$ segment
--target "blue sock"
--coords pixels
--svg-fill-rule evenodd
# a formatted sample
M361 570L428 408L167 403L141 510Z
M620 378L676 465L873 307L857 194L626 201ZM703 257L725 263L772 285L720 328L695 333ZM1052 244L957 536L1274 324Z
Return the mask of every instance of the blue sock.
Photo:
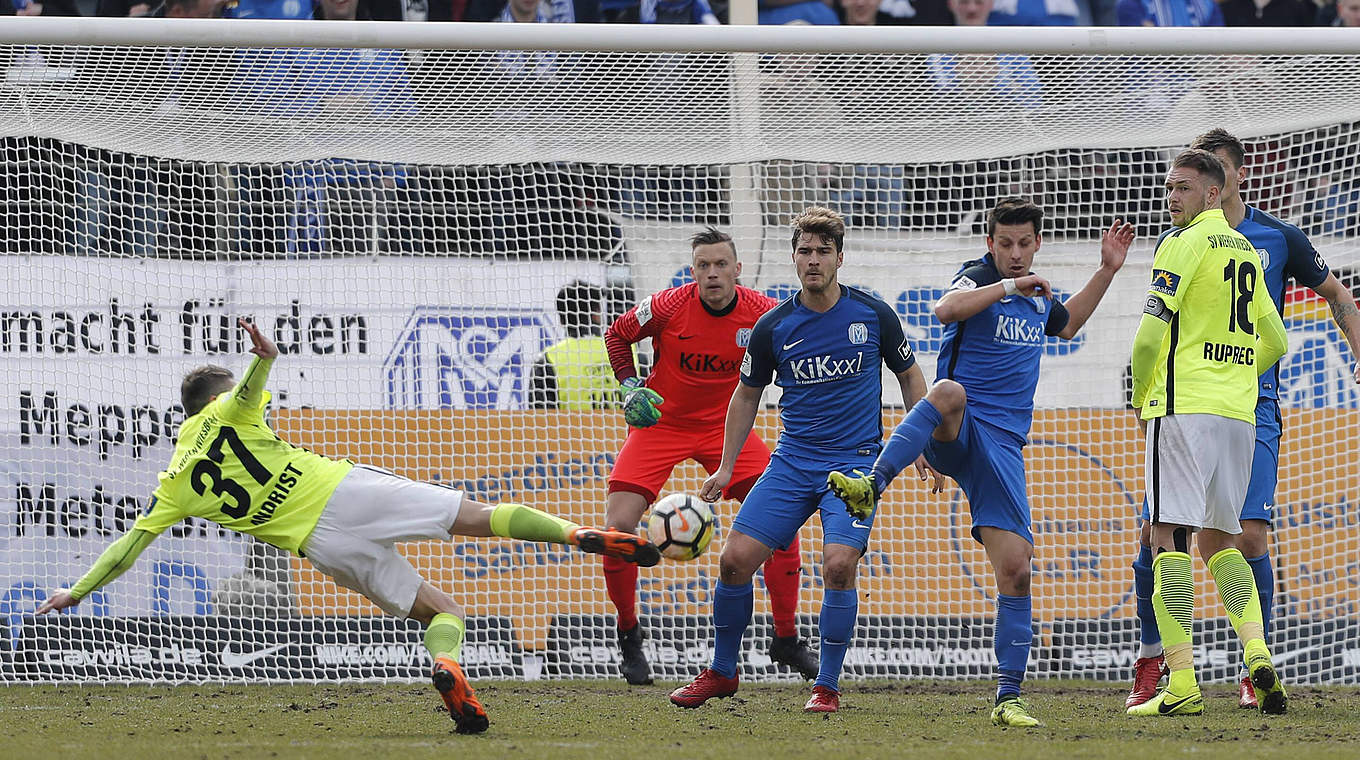
M713 612L713 623L716 635L714 653L710 668L724 677L730 678L736 676L738 656L745 631L752 617L753 605L753 588L750 582L740 586L730 586L718 580L715 588Z
M858 605L858 595L856 589L825 589L819 621L820 649L819 673L814 685L824 686L839 691L838 683L845 655L852 637L857 617Z
M1274 569L1268 552L1258 557L1247 559L1248 563L1251 567L1257 588L1260 602L1264 635L1268 642L1271 629L1273 602L1275 584Z
M906 416L897 426L874 464L872 471L878 492L882 493L897 475L913 463L926 447L933 432L941 423L942 417L938 410L927 400L923 398L917 402Z
M1152 600L1154 588L1152 549L1148 546L1141 546L1140 551L1132 566L1134 572L1137 613L1140 625L1140 643L1146 646L1160 645L1161 637L1155 617L1155 612Z
M1019 696L1021 683L1024 679L1032 641L1032 609L1030 596L1010 596L997 594L997 611L994 635L994 648L998 664L998 679L997 700Z

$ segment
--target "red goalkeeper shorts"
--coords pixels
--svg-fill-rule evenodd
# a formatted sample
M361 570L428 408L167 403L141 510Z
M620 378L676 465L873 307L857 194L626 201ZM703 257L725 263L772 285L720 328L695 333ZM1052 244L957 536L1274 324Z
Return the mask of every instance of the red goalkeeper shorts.
M670 477L675 466L688 459L696 460L710 475L721 463L724 430L721 425L698 427L669 426L663 423L651 427L631 429L618 455L608 480L609 491L627 491L643 494L651 503ZM748 436L737 459L732 479L723 494L731 499L730 488L761 476L770 461L770 450L754 429Z

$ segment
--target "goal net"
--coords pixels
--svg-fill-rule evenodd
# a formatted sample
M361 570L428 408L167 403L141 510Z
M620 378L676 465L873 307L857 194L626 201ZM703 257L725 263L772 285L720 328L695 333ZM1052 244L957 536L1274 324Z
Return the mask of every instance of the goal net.
M0 161L3 303L0 309L0 682L423 679L427 665L417 625L391 618L284 552L194 519L158 538L133 569L67 614L33 617L40 600L75 581L145 506L183 419L178 382L189 369L210 362L241 372L249 358L236 318L251 317L282 347L271 378L273 424L283 438L319 451L465 490L481 502L521 501L590 525L603 521L606 479L627 429L608 393L588 408L539 408L533 368L581 314L614 318L649 293L686 281L690 236L710 224L735 235L747 285L783 297L796 290L787 221L810 204L836 208L849 222L842 282L872 290L896 309L931 380L943 332L929 310L961 263L984 253L984 214L1001 196L1029 196L1048 213L1036 267L1066 297L1080 288L1099 261L1099 233L1118 217L1136 223L1139 239L1101 306L1076 341L1047 343L1027 460L1035 530L1033 675L1125 679L1138 652L1133 582L1144 454L1127 402L1126 369L1156 237L1169 225L1160 190L1169 158L1199 133L1221 125L1247 142L1246 201L1301 228L1344 284L1360 278L1360 92L1354 55L1328 54L1317 40L1126 33L1044 32L1029 52L967 29L829 36L823 53L812 30L761 29L760 43L700 44L674 52L693 30L552 28L515 50L504 27L137 21L90 26L37 19L0 28ZM1291 287L1285 313L1292 346L1279 374L1284 426L1271 548L1277 576L1271 644L1289 682L1360 682L1356 529L1360 468L1352 443L1360 422L1347 345L1317 295ZM934 496L905 476L887 498L859 574L860 620L845 667L850 677L990 677L994 588L960 491ZM476 678L618 677L613 617L597 558L545 544L459 539L401 546L419 570L469 609L467 667ZM720 545L738 507L720 502L720 538L703 558L642 571L638 601L657 677L688 678L710 659L710 605ZM1201 569L1197 663L1210 679L1235 677L1238 647ZM769 605L757 581L756 619L741 656L744 679L792 678L768 660ZM800 631L814 640L821 593L817 520L804 529ZM665 492L696 492L704 474L693 461L678 467ZM892 381L884 383L884 426L901 419L901 398ZM757 426L774 443L776 388ZM1217 54L1158 54L1171 41Z

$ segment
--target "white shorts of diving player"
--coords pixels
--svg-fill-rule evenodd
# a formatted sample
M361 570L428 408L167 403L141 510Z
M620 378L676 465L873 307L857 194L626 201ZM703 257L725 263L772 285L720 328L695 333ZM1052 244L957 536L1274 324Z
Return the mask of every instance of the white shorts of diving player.
M380 469L356 465L336 488L301 550L314 567L341 585L362 594L390 615L407 617L424 579L405 557L395 551L395 542L427 540L448 540L463 499L463 491L414 481Z

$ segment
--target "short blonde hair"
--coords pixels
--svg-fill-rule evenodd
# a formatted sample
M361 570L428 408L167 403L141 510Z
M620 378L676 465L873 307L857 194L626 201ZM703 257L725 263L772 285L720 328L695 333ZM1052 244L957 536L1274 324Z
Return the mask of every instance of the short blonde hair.
M843 251L843 243L845 232L844 218L837 212L827 207L815 206L806 209L792 220L792 246L796 251L799 238L805 233L821 236L824 240L828 238L834 241L837 252Z

